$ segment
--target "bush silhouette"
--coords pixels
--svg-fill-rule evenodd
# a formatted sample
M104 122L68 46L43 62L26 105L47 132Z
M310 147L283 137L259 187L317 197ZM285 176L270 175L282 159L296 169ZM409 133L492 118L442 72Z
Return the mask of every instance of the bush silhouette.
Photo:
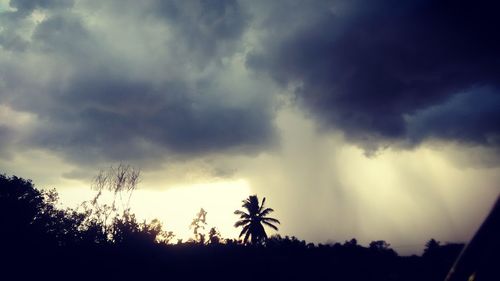
M436 241L429 242L423 256L400 257L384 240L374 241L366 248L353 239L343 243L315 245L294 237L274 235L265 240L268 234L256 232L250 226L252 221L276 223L275 219L266 217L273 210L265 207L256 196L247 198L242 205L247 212L240 211L240 226L248 226L245 237L251 237L252 246L248 246L233 239L223 239L215 228L211 228L207 235L206 243L186 243L170 244L174 234L163 230L160 221L138 221L135 215L128 210L114 215L112 220L105 225L89 202L78 210L57 208L57 193L53 191L41 191L35 188L31 181L16 177L0 176L0 264L2 280L142 280L151 279L196 280L204 279L211 280L354 280L443 280L463 245L459 244L441 244Z

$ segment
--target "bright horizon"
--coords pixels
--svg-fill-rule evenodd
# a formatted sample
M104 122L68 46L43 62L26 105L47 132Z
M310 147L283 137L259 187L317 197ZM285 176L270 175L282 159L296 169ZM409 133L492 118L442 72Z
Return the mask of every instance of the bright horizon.
M201 207L207 211L207 226L205 230L208 234L210 227L216 227L223 238L237 238L240 230L233 227L237 217L230 210L240 209L242 200L252 194L247 183L243 179L234 181L216 182L186 186L173 186L163 191L139 188L133 193L130 204L131 211L136 214L140 220L145 219L149 221L156 218L163 222L163 230L173 231L176 236L170 243L176 243L178 238L186 242L189 238L193 238L193 233L189 226ZM79 187L60 189L59 192L62 207L75 208L84 201L91 199L97 193L89 188ZM109 203L112 196L108 194L105 201ZM223 200L217 198L223 196Z

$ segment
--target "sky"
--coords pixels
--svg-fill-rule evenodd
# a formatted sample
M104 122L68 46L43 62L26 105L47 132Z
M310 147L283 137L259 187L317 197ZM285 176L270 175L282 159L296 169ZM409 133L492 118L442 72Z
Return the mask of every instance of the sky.
M449 242L469 240L500 193L500 45L497 34L499 4L484 1L408 1L278 0L274 1L200 0L0 0L0 172L32 179L38 188L58 190L62 207L73 206L92 196L91 181L99 170L124 162L141 170L142 179L130 205L141 218L159 217L167 228L185 240L189 235L188 225L200 208L206 209L208 225L217 227L225 238L239 234L232 226L237 218L233 213L251 193L265 198L281 223L279 233L318 243L342 242L353 237L366 246L372 240L387 240L400 254L419 252L430 238Z

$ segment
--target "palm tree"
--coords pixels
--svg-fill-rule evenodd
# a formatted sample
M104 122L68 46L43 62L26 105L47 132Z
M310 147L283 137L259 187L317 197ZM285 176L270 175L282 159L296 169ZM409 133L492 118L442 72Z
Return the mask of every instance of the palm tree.
M251 236L251 243L255 244L263 240L263 239L267 239L267 235L264 229L263 224L275 230L279 229L273 224L280 224L279 220L266 216L275 210L271 208L265 208L264 205L266 198L264 197L261 204L259 206L259 200L257 195L252 195L243 201L242 207L247 211L236 210L233 214L240 215L240 220L237 221L234 226L237 227L244 226L239 236L241 238L244 234L244 243L247 243L249 237Z

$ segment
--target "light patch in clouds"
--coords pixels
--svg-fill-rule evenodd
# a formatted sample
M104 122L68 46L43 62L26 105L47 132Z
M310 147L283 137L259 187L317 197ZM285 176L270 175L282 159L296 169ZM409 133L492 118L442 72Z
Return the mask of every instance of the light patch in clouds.
M1 172L10 175L14 175L33 180L36 187L43 189L50 189L55 188L59 190L76 187L84 189L89 189L89 182L84 182L66 177L62 176L66 173L71 173L76 167L70 163L59 157L51 151L39 149L27 148L20 151L18 151L14 154L10 154L10 157L0 157L0 162Z
M33 126L36 121L36 117L33 113L27 112L17 111L6 105L0 104L0 126L8 127L14 130L29 130Z
M29 137L37 121L37 119L35 115L29 112L16 111L8 106L0 104L0 156L10 160L14 156L14 152L23 146L23 141Z
M9 11L13 10L12 9L9 5L9 1L11 0L0 0L0 12Z

